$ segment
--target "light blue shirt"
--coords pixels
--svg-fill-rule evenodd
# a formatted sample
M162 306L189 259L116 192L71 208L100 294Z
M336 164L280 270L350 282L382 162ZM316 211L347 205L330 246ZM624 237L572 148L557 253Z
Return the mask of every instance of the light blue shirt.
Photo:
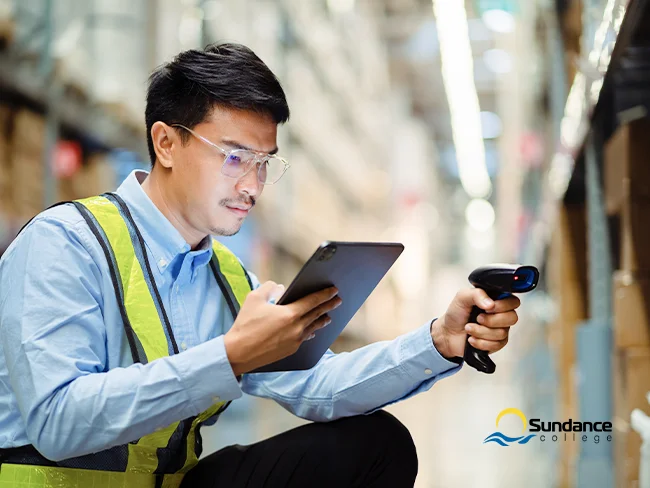
M146 244L152 270L181 353L145 364L133 364L104 254L79 212L71 205L58 206L37 216L12 244L0 261L0 449L32 444L46 457L56 461L99 451L135 440L180 420L196 415L218 401L237 400L243 393L272 399L299 417L319 422L368 413L431 388L436 381L457 372L461 366L442 357L433 345L428 323L391 341L375 343L348 353L335 354L330 351L309 371L244 375L240 383L235 377L225 351L223 337L234 321L208 265L212 252L208 239L194 252L139 186L146 173L134 171L116 191L127 203ZM254 286L260 286L253 274Z

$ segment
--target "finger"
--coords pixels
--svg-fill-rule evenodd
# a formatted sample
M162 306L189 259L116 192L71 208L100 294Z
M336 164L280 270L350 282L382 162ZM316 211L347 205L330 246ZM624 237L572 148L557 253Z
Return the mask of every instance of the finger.
M304 331L302 336L302 340L308 340L313 337L316 331L321 329L325 327L331 323L331 318L327 315L323 315L310 324Z
M508 328L491 328L477 324L470 323L465 326L466 333L467 332L476 339L480 339L492 341L498 341L503 340L508 338L509 330Z
M471 345L477 349L485 351L492 353L496 352L502 349L507 344L508 340L507 338L499 341L494 341L482 339L477 339L471 336L470 336L468 340Z
M518 316L517 312L513 311L497 313L492 314L488 313L483 313L479 314L477 318L477 322L482 325L493 328L497 328L508 327L512 326L516 324L518 320Z
M311 294L286 306L289 308L300 317L302 317L312 310L333 298L337 295L338 291L337 287L330 287L323 290Z
M320 305L303 316L300 321L303 326L307 327L316 320L320 317L329 312L337 308L341 305L342 301L341 297L335 296L335 297Z
M520 299L514 295L500 300L492 300L488 295L486 291L479 288L469 288L459 291L455 298L458 304L467 310L471 309L472 306L476 306L484 310L489 313L499 313L516 309L520 306Z
M284 285L280 284L276 286L275 290L272 291L267 301L272 304L276 304L282 296L284 293L285 289Z
M276 296L280 297L284 290L284 287L272 281L267 281L254 291L251 294L255 296L260 296L264 301L269 301ZM280 289L282 290L279 295L277 295Z
M452 303L457 306L466 311L471 311L473 306L477 306L482 309L491 309L494 305L494 301L490 299L486 292L479 288L466 288L460 290Z
M496 313L500 313L514 310L520 307L521 302L519 298L515 296L512 296L507 298L495 301L494 307L488 311L490 314Z

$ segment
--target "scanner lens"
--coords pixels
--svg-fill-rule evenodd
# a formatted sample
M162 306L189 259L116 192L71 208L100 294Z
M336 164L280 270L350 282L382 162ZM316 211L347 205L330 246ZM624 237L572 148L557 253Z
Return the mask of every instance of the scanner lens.
M534 269L523 267L518 269L516 273L513 276L513 280L511 286L512 292L525 292L530 290L536 286L537 282L537 273Z

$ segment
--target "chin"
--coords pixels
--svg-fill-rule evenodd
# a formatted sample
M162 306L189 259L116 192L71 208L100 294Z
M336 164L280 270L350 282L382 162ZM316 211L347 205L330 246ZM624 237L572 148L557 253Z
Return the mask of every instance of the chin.
M240 228L235 228L237 229L224 230L226 229L220 229L219 228L220 232L218 235L226 237L235 235L239 232Z
M216 227L211 227L210 231L211 235L223 236L225 237L232 236L236 234L240 231L241 227L241 222L228 228L214 226Z

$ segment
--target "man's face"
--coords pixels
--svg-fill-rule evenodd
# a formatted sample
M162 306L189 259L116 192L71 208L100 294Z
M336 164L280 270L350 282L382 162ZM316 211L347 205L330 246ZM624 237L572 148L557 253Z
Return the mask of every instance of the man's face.
M206 234L229 236L238 232L243 222L263 191L263 186L258 179L257 165L253 167L247 174L239 178L233 178L220 173L225 157L222 152L185 132L189 139L189 143L175 146L174 151L173 182L176 198L182 210L184 219L197 230ZM265 153L276 151L277 125L270 115L256 113L251 111L220 108L215 108L205 121L194 127L194 131L226 151L243 148Z

